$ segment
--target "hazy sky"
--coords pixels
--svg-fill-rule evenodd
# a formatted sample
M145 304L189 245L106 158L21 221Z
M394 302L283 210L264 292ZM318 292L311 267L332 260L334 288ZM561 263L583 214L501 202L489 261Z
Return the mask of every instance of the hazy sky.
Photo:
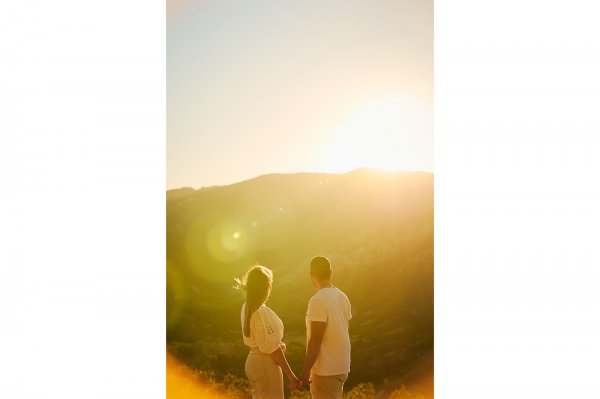
M269 173L311 171L342 172L364 166L395 170L433 170L433 0L385 1L346 0L334 1L217 1L169 0L167 24L167 187L224 185Z

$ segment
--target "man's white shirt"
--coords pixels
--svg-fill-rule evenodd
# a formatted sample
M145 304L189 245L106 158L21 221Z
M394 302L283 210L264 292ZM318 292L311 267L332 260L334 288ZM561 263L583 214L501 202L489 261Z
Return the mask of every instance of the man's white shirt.
M327 322L318 356L312 369L312 373L323 376L338 375L350 372L350 340L348 330L349 320L352 318L350 301L342 291L335 287L322 288L313 295L309 302L306 316L307 338L307 344L311 334L311 321Z

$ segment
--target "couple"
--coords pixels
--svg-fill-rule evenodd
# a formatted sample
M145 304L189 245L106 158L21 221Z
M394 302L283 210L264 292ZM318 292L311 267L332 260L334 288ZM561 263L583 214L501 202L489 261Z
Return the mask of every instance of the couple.
M282 341L284 327L282 322L275 312L265 305L271 291L273 277L271 270L262 266L253 266L238 283L245 291L245 302L242 307L241 318L244 344L251 348L245 364L245 372L251 384L253 399L284 399L283 370L290 381L289 391L309 385L311 397L316 399L327 398L338 399L342 396L343 386L350 370L350 341L348 331L348 325L351 318L351 305L346 295L331 284L332 269L329 260L321 255L310 260L310 277L316 292L309 301L306 317L307 339L307 352L303 370L298 378L292 371L285 357L286 346Z

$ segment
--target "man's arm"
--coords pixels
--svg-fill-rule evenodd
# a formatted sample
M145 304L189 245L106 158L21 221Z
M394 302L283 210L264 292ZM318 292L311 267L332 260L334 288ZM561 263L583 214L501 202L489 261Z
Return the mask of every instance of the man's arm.
M318 356L323 337L327 323L328 322L311 321L311 336L308 343L307 352L307 356L305 362L304 367L299 379L303 385L309 383L310 372Z

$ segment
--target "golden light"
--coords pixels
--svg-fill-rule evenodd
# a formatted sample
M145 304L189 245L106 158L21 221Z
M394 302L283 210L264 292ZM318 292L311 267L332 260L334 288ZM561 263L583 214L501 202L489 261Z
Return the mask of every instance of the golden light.
M245 255L249 245L248 239L248 235L244 233L244 229L243 224L233 221L227 221L214 226L209 233L206 239L206 245L213 258L221 262L230 262L241 259Z
M345 172L362 167L368 167L387 171L408 170L432 170L433 166L433 114L432 107L413 98L402 96L389 96L380 98L366 104L342 123L335 131L326 147L321 161L323 169L332 172Z
M181 363L172 355L167 352L166 359L166 395L167 399L225 399L227 396L217 390L214 383L212 384L199 378L198 373Z

